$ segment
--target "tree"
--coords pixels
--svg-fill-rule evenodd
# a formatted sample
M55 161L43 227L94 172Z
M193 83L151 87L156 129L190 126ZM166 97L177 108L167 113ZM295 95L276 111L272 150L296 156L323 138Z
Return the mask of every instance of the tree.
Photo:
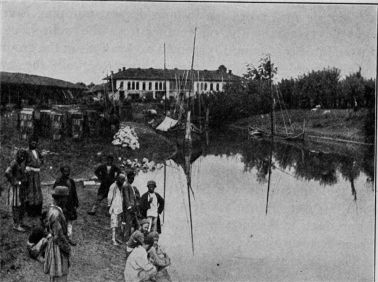
M358 72L352 74L346 77L342 84L342 90L347 102L347 106L353 108L355 112L356 110L357 112L358 107L363 104L364 97L365 87L363 79L361 75L361 67Z
M277 66L276 68L272 62L271 64L271 60L269 55L265 55L259 60L259 64L256 68L253 64L247 64L247 73L242 76L247 80L265 80L273 79L273 78L277 73Z

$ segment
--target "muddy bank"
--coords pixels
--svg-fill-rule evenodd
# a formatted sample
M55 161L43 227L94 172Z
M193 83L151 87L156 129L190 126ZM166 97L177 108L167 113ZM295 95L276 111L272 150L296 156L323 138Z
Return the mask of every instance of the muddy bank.
M112 154L115 158L115 162L118 166L126 159L142 161L143 157L158 164L174 154L176 150L175 145L164 137L157 134L142 123L125 123L136 130L141 148L134 150L111 145L112 137L85 138L77 142L67 139L57 142L45 138L39 140L39 149L45 153L43 166L41 170L41 182L50 183L59 176L59 169L62 164L68 164L71 168L71 177L75 179L89 179L93 177L96 166L101 163L108 154ZM74 239L79 244L73 248L72 263L69 279L71 281L121 281L125 261L123 247L118 248L111 245L111 235L108 229L110 219L106 216L107 212L105 200L97 216L93 217L86 215L96 197L97 187L84 187L80 181L77 187L80 204L78 211L78 219L74 225ZM43 272L42 265L28 257L26 250L27 233L18 233L12 230L13 224L11 209L7 204L8 184L6 180L2 175L1 179L0 216L1 221L0 238L1 245L0 256L0 275L2 281L47 281L48 277ZM18 148L27 148L27 141L20 140L14 119L11 117L7 119L2 118L0 139L1 143L0 171L4 172ZM43 186L44 208L52 201L50 194L50 186ZM38 224L38 220L34 220L26 217L24 222L31 226ZM151 169L160 170L157 166Z

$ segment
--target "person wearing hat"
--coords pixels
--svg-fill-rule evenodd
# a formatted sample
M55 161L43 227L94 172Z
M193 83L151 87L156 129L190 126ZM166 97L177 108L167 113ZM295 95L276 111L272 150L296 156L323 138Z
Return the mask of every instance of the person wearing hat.
M5 172L5 176L11 185L9 189L10 192L8 198L8 204L11 205L14 224L13 229L20 232L24 232L26 231L23 226L23 222L26 191L27 187L27 179L25 169L26 151L22 150L17 151L15 160L12 161L8 167Z
M112 239L113 245L119 245L116 239L116 234L117 228L121 227L123 208L123 191L122 193L124 183L126 178L124 174L119 174L116 181L110 186L107 199L108 199L109 212L111 221L110 226L112 230Z
M140 226L138 230L134 231L126 243L126 259L132 251L137 245L136 242L138 241L134 238L140 236L140 233L143 237L144 238L145 236L146 238L149 233L149 227L150 223L148 219L142 219L139 224L139 226Z
M68 235L71 239L72 235L72 225L73 221L77 219L77 212L76 210L79 206L79 202L77 194L76 187L74 180L70 177L70 168L68 165L64 165L60 167L61 175L55 182L53 186L53 188L57 187L58 186L64 186L68 187L69 191L68 200L67 200L65 208L63 209L65 217L66 217L68 229Z
M159 235L158 233L153 231L148 234L146 238L147 238L147 242L149 240L153 240L154 242L153 246L149 249L148 253L149 261L156 267L157 271L156 277L156 281L163 281L168 282L166 281L171 281L170 275L169 274L167 268L171 263L171 261L168 255L163 251L158 243L159 239Z
M159 215L163 212L164 208L164 200L159 194L154 191L156 187L156 182L150 179L147 183L148 192L142 195L141 199L141 203L140 207L142 216L148 218L150 222L150 226L149 231L156 231L161 234L161 227Z
M26 165L25 169L27 177L27 187L25 203L25 209L29 216L33 217L37 217L41 216L42 212L43 199L41 187L40 174L40 168L43 162L43 159L41 154L37 149L38 140L34 137L29 140L29 150L27 150Z
M127 258L125 267L124 274L125 281L129 282L150 281L150 278L153 282L157 271L154 265L148 260L147 253L154 243L154 241L150 239L144 238L140 232L135 235L136 246Z
M110 186L114 183L117 178L118 174L120 174L120 170L117 166L113 164L114 158L112 155L108 155L110 156L107 156L106 163L101 165L95 170L95 174L101 183L99 188L98 191L96 200L92 207L90 211L86 212L90 215L95 215L96 211L98 207L105 198L107 198Z
M139 229L138 217L140 217L139 207L140 205L140 194L138 189L134 186L132 186L133 180L134 182L135 175L134 171L129 171L127 174L127 183L125 183L123 191L123 206L125 226L124 235L127 240L134 231Z
M52 196L55 204L50 205L47 214L47 230L51 235L49 236L45 254L44 272L50 276L50 281L67 281L68 274L70 265L69 260L71 250L67 232L67 223L61 206L65 206L69 193L68 187L64 186L57 186L53 191Z

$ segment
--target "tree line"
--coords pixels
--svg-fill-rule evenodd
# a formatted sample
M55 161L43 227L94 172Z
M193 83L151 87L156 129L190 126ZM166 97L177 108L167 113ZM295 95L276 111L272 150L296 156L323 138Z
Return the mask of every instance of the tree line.
M313 71L295 78L283 79L277 83L273 83L277 69L267 56L261 59L258 66L247 65L247 70L240 81L225 85L225 92L211 93L208 100L211 110L212 121L213 126L219 126L227 122L231 122L238 119L258 114L264 114L268 113L273 109L311 109L319 105L321 108L336 109L352 109L356 111L361 108L368 108L374 113L375 97L375 80L362 77L360 69L356 72L349 75L341 79L341 71L334 67L321 70Z

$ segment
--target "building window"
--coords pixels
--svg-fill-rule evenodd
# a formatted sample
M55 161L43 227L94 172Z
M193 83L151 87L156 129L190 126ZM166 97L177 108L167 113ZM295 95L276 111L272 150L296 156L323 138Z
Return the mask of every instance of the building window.
M149 90L152 90L152 82L149 82Z
M127 90L130 90L131 89L131 85L129 81L127 84Z
M219 91L219 83L217 83L216 86L216 91Z
M158 82L155 82L155 90L158 90Z
M207 83L204 83L204 89L206 92L207 88Z
M160 82L159 85L159 90L162 90L163 86L162 88L162 82Z
M135 88L135 82L133 80L132 85L132 90L136 89Z
M202 91L204 87L203 88L203 83L201 81L200 88Z
M123 89L124 84L123 81L121 81L119 87L121 89Z
M210 83L210 91L213 91L213 83Z
M142 90L145 90L146 86L146 83L144 81L142 84Z
M139 82L136 82L136 90L139 90Z

